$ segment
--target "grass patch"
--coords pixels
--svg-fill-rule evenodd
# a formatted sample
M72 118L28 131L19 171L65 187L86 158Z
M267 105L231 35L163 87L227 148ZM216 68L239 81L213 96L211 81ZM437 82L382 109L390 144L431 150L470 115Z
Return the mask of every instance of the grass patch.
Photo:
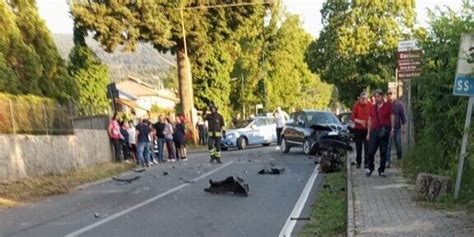
M345 169L342 171L325 175L323 185L318 194L316 199L315 206L312 211L310 220L306 224L299 234L300 237L307 237L322 236L326 237L331 236L346 236L347 220L347 182Z
M62 194L66 194L79 185L96 181L122 173L129 170L135 166L135 164L108 162L91 167L75 170L61 174L47 174L39 176L31 177L12 182L4 183L0 183L0 208L9 208L17 206L27 202L32 202L48 196Z
M418 174L424 172L451 177L452 183L452 189L447 196L443 198L438 203L430 202L419 202L420 205L430 208L441 209L451 211L466 211L471 214L474 213L474 162L472 162L473 156L471 155L467 157L465 161L460 194L459 198L456 201L453 197L454 186L456 181L457 167L457 153L452 154L443 152L443 147L432 144L428 144L419 144L411 149L404 158L401 163L403 173L409 182L414 183Z

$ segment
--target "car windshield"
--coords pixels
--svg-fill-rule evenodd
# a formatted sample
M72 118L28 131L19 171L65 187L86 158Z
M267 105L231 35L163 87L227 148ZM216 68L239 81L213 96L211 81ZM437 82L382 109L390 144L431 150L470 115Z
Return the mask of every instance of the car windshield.
M235 124L235 128L244 128L250 125L254 120L240 120Z
M340 124L340 122L334 114L325 112L315 112L311 113L308 113L307 115L307 119L309 126L321 124Z

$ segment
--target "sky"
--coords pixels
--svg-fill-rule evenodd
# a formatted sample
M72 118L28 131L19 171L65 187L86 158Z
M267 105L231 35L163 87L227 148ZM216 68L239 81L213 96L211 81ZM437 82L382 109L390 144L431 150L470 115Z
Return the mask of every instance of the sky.
M40 14L46 22L50 30L54 33L72 33L72 20L69 16L69 10L65 0L37 0ZM325 0L283 0L286 9L291 13L298 14L303 22L304 29L313 36L317 37L322 27L320 10L324 1ZM459 9L462 3L462 0L417 0L416 3L417 21L419 25L426 26L427 18L427 8L432 8L437 5L440 6L448 6L455 10Z

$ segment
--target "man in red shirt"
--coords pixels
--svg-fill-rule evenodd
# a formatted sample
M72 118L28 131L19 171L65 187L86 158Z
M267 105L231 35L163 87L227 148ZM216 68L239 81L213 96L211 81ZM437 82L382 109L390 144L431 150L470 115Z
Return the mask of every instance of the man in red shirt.
M359 99L353 106L351 120L355 123L354 133L354 137L356 145L356 151L357 157L356 155L357 168L361 168L362 158L362 145L364 148L364 164L368 165L367 164L368 150L368 142L366 138L367 136L367 128L369 117L370 112L373 106L369 101L368 96L366 92L362 92L359 97Z
M382 90L376 89L374 93L376 103L371 110L368 122L368 132L367 139L369 142L369 147L368 164L366 164L366 176L369 177L372 173L374 169L374 156L378 149L380 150L380 165L378 169L379 176L386 177L384 172L386 163L386 155L388 143L390 137L393 133L393 115L392 104L384 102L384 94Z

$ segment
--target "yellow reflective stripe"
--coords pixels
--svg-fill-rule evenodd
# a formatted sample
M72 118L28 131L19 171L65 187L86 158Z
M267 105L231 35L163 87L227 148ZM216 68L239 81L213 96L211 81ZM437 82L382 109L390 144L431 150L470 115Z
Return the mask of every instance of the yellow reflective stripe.
M211 136L214 137L222 137L222 133L220 132L211 132Z
M209 150L210 155L215 155L216 151L216 149L213 149Z
M216 151L218 152L215 152L215 156L218 158L222 157L221 156L221 152L220 151Z

